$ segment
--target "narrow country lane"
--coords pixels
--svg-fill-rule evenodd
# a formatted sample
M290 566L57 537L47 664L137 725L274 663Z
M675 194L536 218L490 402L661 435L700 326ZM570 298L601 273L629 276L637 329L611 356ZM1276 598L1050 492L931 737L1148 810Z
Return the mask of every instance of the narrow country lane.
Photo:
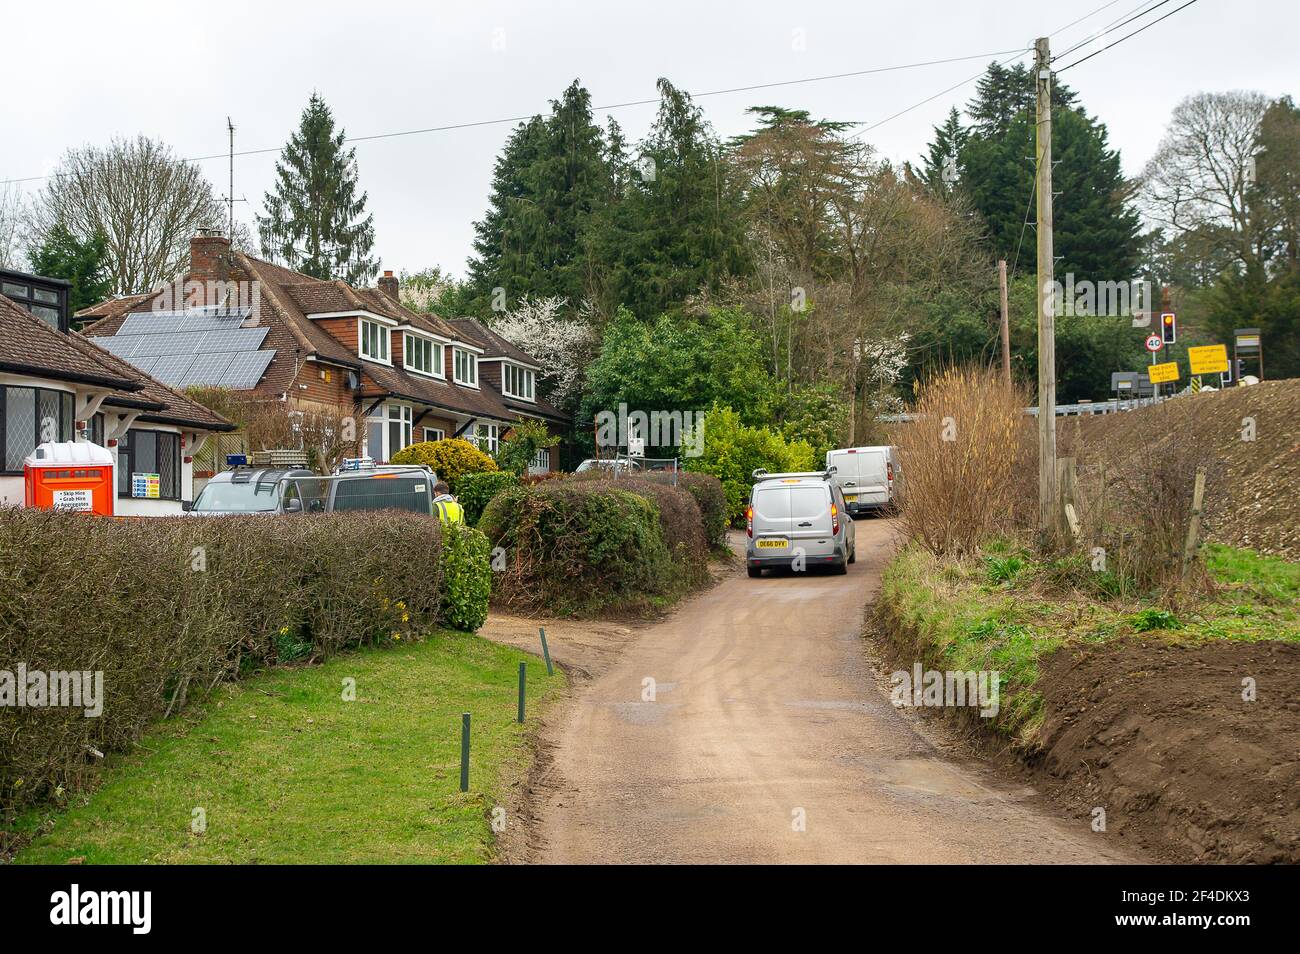
M737 572L668 618L625 640L620 655L604 662L550 731L551 760L536 785L530 860L557 863L763 862L918 863L1113 862L1131 860L1080 822L1057 818L1031 790L999 780L978 764L958 763L938 751L903 720L872 677L860 636L864 606L876 590L892 544L889 520L858 522L858 560L847 575L786 575L752 580ZM654 679L655 701L642 701L646 679Z

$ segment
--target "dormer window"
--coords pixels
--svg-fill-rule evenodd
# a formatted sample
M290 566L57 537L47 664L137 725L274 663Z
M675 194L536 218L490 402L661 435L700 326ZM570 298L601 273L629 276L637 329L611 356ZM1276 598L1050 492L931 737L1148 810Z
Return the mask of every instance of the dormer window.
M427 338L407 333L404 337L403 357L406 368L422 374L443 377L443 347Z
M517 398L530 401L534 401L534 371L517 365L506 363L503 368L502 385L504 394Z
M459 348L453 348L454 354L454 379L456 383L477 387L477 356L472 352Z
M384 363L391 363L390 356L390 329L378 323L364 319L359 319L359 353L362 358Z

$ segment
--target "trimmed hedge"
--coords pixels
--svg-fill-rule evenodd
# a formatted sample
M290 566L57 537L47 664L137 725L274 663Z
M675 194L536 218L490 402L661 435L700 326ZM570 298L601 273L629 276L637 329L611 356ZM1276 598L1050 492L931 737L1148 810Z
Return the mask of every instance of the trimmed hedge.
M494 599L510 609L543 610L559 614L636 611L654 608L707 578L707 547L698 506L687 491L639 480L552 480L538 485L510 487L494 496L478 524L491 545L505 549L505 569L495 575Z
M728 502L722 483L717 477L709 474L687 472L678 474L678 486L690 492L694 497L702 515L705 535L710 547L721 548L726 546L726 536L729 523Z
M219 683L266 665L321 660L345 648L416 638L433 626L479 626L486 613L490 573L486 539L468 527L446 548L438 520L393 513L347 513L291 518L245 517L183 517L120 521L38 510L0 510L0 671L103 671L103 714L90 719L74 707L0 708L0 813L7 814L55 793L79 788L101 752L126 751L151 721L208 694Z
M506 488L520 484L520 478L511 471L498 471L463 475L459 480L456 495L465 512L465 520L472 525L477 524L486 506L495 495Z

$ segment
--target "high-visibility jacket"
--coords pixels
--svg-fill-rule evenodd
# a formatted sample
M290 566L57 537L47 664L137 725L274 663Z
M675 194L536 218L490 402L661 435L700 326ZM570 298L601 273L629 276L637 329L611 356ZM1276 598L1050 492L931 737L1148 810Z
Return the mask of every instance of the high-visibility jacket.
M452 496L444 496L435 499L434 503L440 520L444 523L464 523L464 509Z

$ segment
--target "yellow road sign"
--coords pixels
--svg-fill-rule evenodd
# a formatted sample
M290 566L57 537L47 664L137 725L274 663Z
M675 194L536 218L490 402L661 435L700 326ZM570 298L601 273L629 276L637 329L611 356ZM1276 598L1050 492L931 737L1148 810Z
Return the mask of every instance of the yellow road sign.
M1229 368L1226 344L1214 345L1188 348L1188 354L1191 374L1196 375L1226 372Z
M1179 370L1177 362L1168 362L1164 363L1151 365L1149 369L1149 379L1153 384L1177 381L1179 378Z

